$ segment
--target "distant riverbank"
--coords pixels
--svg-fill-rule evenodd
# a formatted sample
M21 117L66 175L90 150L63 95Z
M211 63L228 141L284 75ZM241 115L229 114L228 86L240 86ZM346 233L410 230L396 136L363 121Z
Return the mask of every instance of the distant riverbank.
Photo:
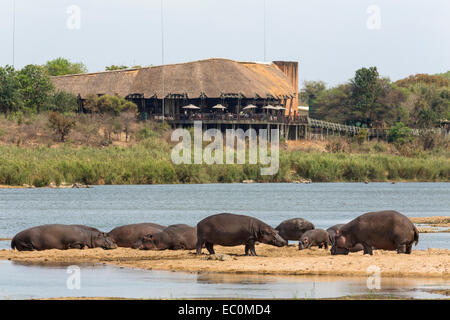
M40 146L34 147L0 146L0 185L9 186L33 186L37 187L69 185L76 183L85 185L161 184L223 183L258 182L302 182L311 180L313 182L388 182L393 181L450 182L450 158L442 154L437 155L427 154L411 157L382 153L352 153L342 152L332 153L315 151L281 150L278 174L263 177L260 172L261 165L239 164L207 165L174 165L171 160L171 145L159 139L148 139L136 145L127 147L111 146L102 148L94 147L77 147L68 145L54 148Z

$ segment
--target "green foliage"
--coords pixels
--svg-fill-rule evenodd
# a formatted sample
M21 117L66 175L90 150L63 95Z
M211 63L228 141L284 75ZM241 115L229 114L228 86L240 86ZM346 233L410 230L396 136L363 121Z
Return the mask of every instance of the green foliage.
M128 69L136 69L143 68L139 65L129 67L125 65L121 65L119 66L115 65L105 66L105 71L112 71Z
M45 106L48 101L49 94L53 91L54 88L50 80L43 67L35 65L27 65L17 73L16 78L20 85L20 95L23 102L23 108L25 112L32 113L39 113L40 111L45 109Z
M145 128L145 127L141 129L136 133L136 139L137 141L141 141L148 138L152 138L159 137L160 135L159 133L148 128Z
M78 101L77 97L73 94L62 91L57 91L53 95L49 97L49 102L46 108L50 111L65 113L76 112L78 109Z
M48 74L48 75L55 76L65 75L72 74L79 74L87 72L87 67L82 63L72 63L67 59L60 57L53 60L47 62L43 67Z
M411 129L406 126L401 122L398 122L388 130L388 141L399 145L403 145L411 141Z
M324 82L320 81L304 81L303 84L303 88L301 89L299 93L299 97L302 102L308 104L306 105L311 106L314 102L320 95L322 92L326 90L326 85Z
M17 73L12 66L7 66L3 67L5 68L0 67L0 112L9 113L17 111L21 108L22 104L20 90L20 84L17 79Z
M358 144L361 145L367 140L368 136L368 130L364 128L362 130L361 128L356 136L356 139Z
M450 80L450 71L447 71L447 72L439 74L438 75L445 78Z
M376 67L372 67L368 68L362 68L356 71L355 77L350 82L352 86L352 96L354 104L354 108L353 113L356 119L365 124L371 124L373 120L373 110L376 106L376 102L382 91L381 84L379 80L379 75Z
M399 121L409 121L409 113L405 105L408 95L408 91L391 83L389 79L384 78L380 78L376 67L363 68L356 71L355 76L349 83L339 85L335 87L319 91L317 97L311 100L310 112L312 117L334 122L344 123L355 126L384 128Z
M99 97L92 95L86 98L84 108L88 111L93 113L97 113L102 115L107 114L114 116L118 116L122 112L132 112L137 113L137 107L134 103L129 101L124 98L117 96L103 95Z
M449 78L445 76L447 74L443 74L443 76L439 75L417 74L416 75L412 75L404 79L403 79L396 81L397 85L402 87L407 88L413 85L419 84L426 85L431 85L437 87L446 87L450 86L450 82ZM450 71L446 73L449 75Z

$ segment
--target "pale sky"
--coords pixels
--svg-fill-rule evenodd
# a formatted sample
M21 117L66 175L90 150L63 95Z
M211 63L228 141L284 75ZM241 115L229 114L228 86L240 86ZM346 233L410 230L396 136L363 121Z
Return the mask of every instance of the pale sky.
M381 74L395 80L417 73L439 73L450 70L450 0L311 0L307 1L289 0L266 0L266 61L281 60L299 61L299 80L324 80L329 86L345 82L353 76L356 69L362 67L377 66ZM75 62L83 62L91 72L103 71L105 66L113 64L140 65L160 65L162 61L160 0L16 0L15 66L19 68L27 64L42 64L61 55ZM175 63L217 57L249 61L264 61L264 0L164 0L164 63ZM13 0L0 0L0 65L12 64ZM67 24L74 26L78 20L68 13L68 8L73 5L80 8L80 29L70 29Z

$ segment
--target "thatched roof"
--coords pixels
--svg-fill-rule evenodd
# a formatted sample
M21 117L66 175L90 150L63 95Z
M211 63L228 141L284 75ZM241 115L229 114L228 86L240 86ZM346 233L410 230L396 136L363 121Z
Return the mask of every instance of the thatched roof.
M219 98L223 94L240 94L247 98L253 98L257 96L264 98L272 96L276 98L285 98L295 96L296 90L290 83L286 75L273 63L265 63L241 62L225 59L208 59L193 62L161 66L83 74L52 77L52 81L56 89L73 93L84 98L90 94L105 94L112 95L117 94L124 97L130 94L143 94L146 99L156 95L159 99L163 97L162 80L162 70L164 74L164 96L171 94L187 94L188 98L198 98L203 94L210 98Z

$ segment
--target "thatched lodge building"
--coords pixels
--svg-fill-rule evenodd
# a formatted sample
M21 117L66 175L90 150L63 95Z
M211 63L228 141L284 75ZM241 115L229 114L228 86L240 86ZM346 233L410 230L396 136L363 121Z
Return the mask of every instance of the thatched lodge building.
M184 119L189 114L215 115L228 116L236 120L243 116L248 117L248 112L252 115L275 115L284 117L297 114L298 98L298 62L275 61L270 63L242 62L215 58L191 62L142 68L52 77L52 81L56 89L72 93L78 96L81 110L83 106L83 101L90 95L118 95L126 98L136 103L140 113L144 119L151 117L160 118L163 113L167 120L175 121ZM192 105L199 107L189 109L184 107ZM267 108L274 106L278 109Z

